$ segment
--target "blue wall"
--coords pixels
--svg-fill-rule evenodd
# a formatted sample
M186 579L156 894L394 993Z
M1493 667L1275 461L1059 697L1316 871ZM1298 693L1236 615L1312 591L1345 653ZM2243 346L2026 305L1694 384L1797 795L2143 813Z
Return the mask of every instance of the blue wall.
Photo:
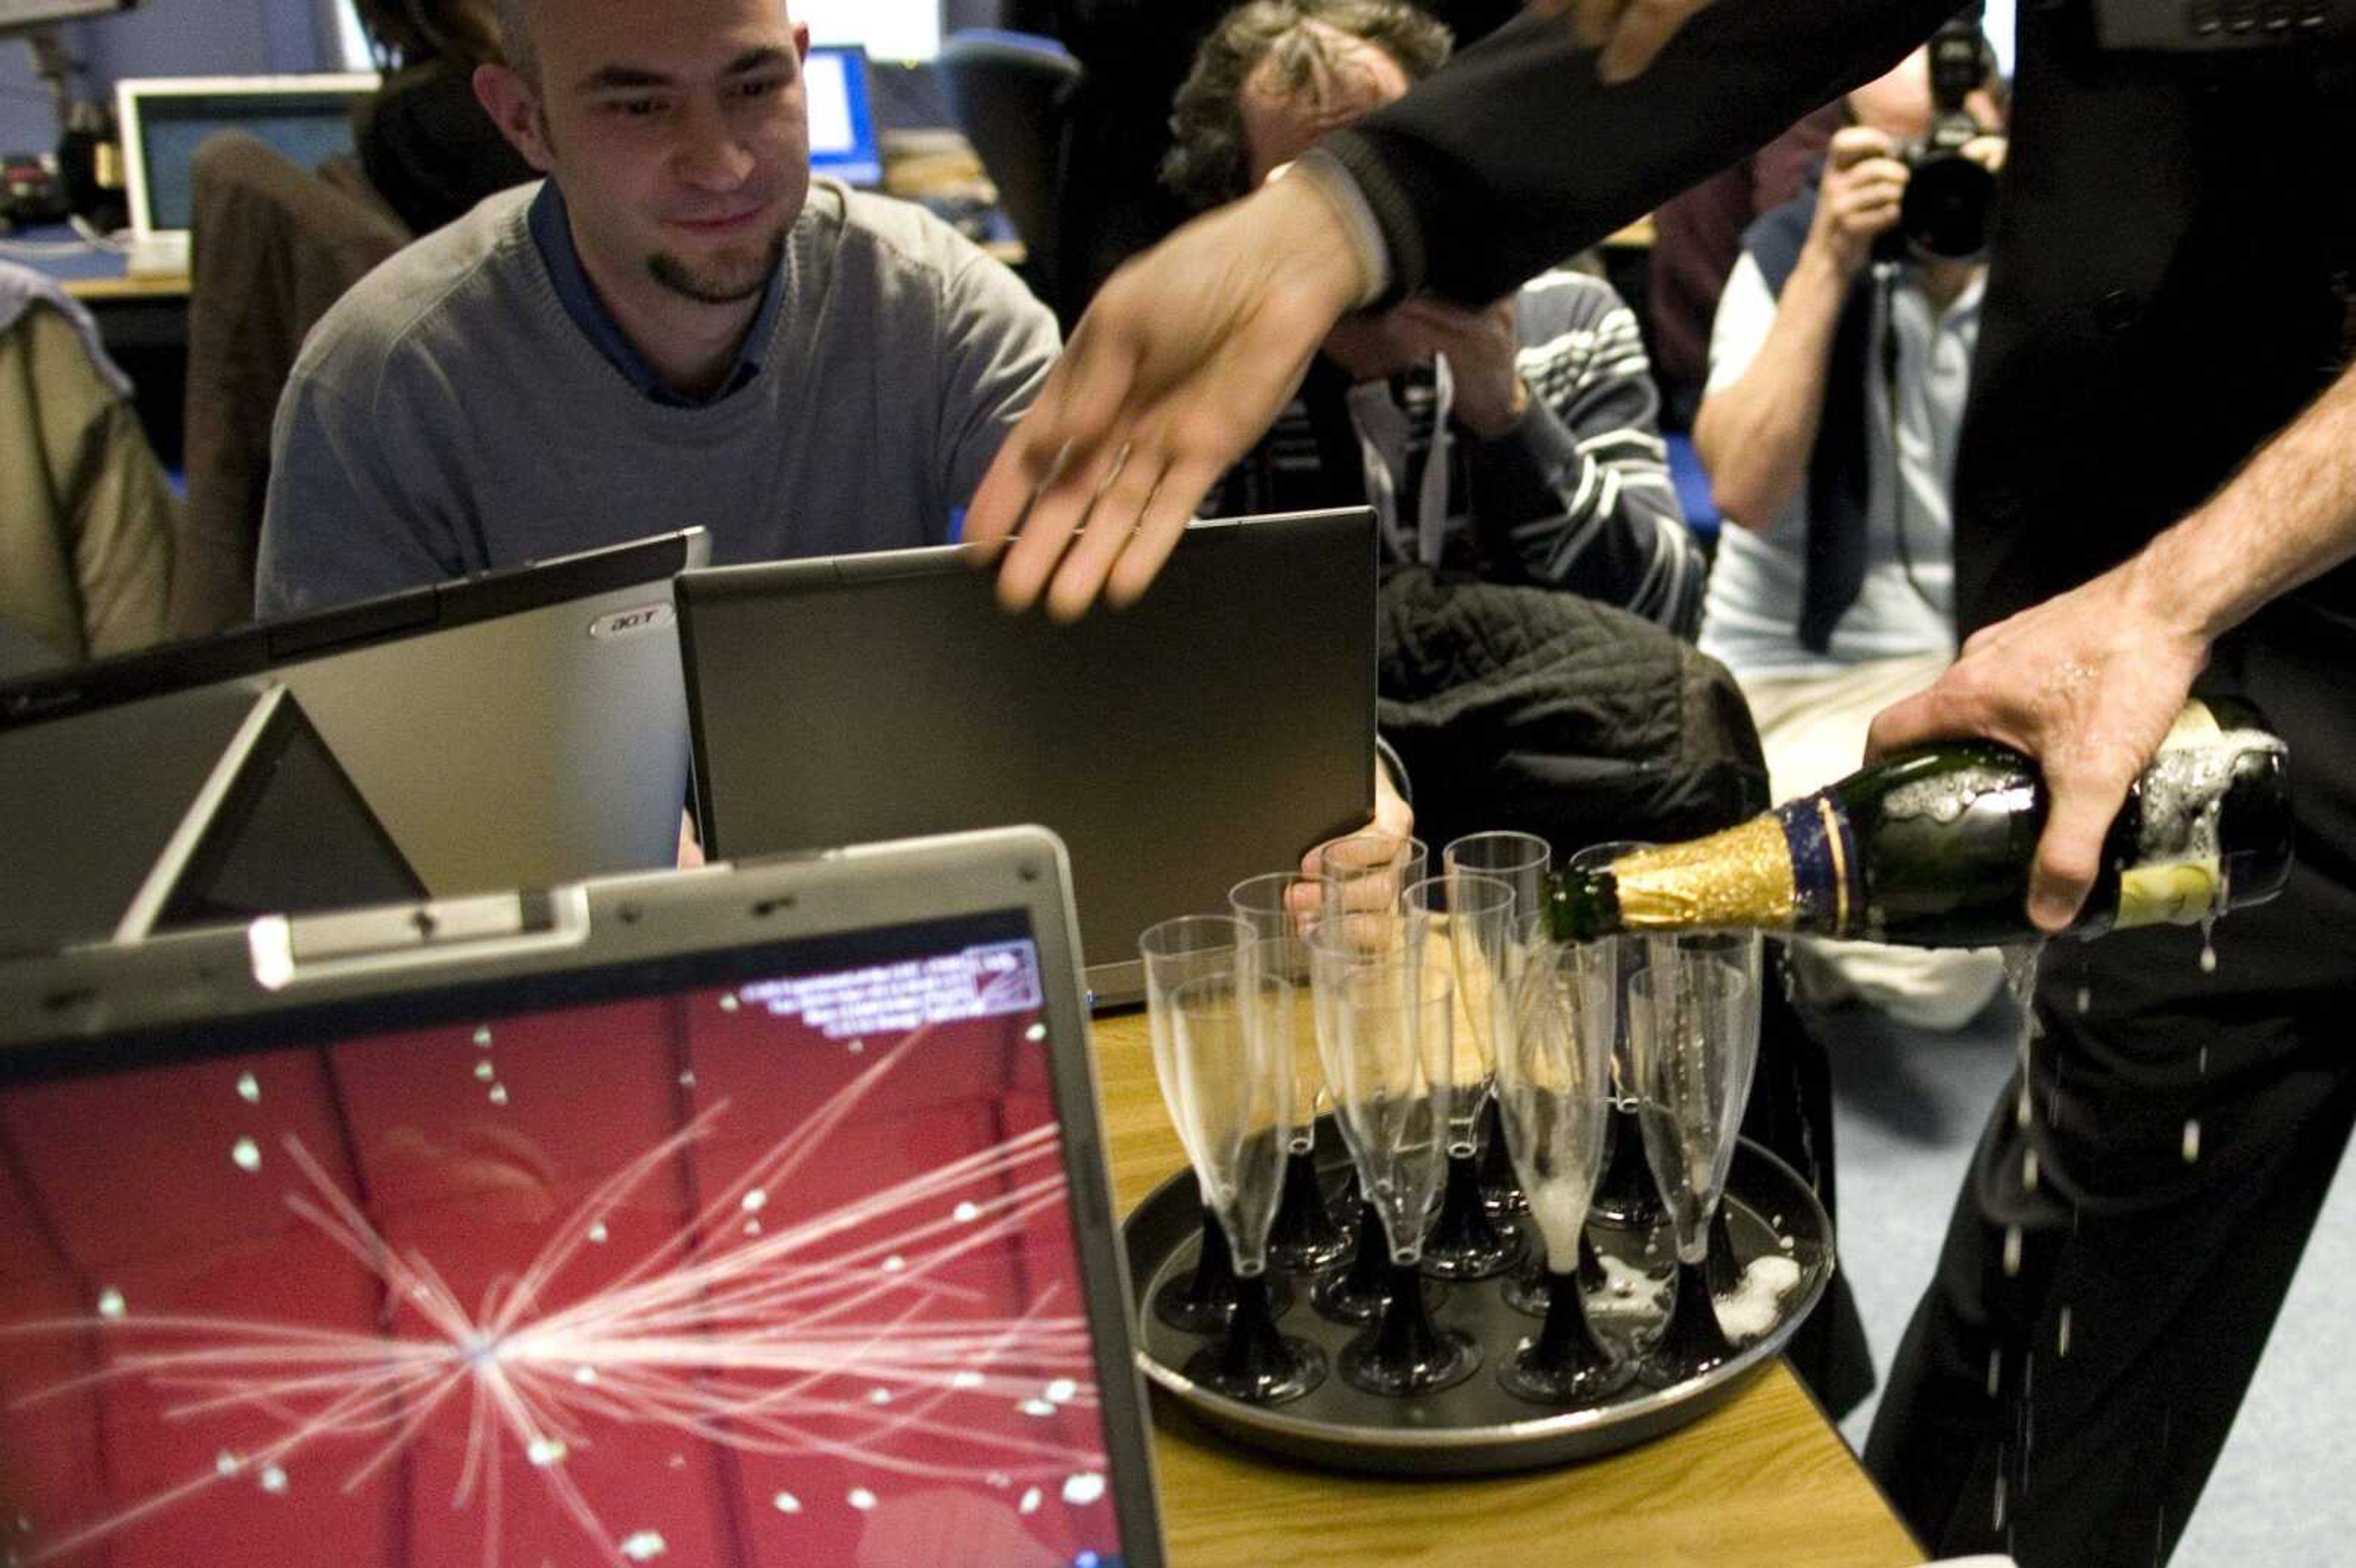
M335 69L337 48L330 12L316 0L143 0L137 10L67 26L73 52L88 68L77 90L83 96L110 98L116 79L135 76L285 73ZM57 133L44 86L33 74L29 50L21 40L0 40L0 148L27 151L53 145Z

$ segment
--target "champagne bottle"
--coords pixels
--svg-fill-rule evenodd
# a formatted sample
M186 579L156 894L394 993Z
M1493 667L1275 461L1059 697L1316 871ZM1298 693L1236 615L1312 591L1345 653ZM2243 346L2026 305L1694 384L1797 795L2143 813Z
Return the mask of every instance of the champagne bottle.
M1620 932L1756 927L1937 947L1995 945L2037 935L2025 909L2031 861L2047 818L2047 794L2036 763L2018 751L1984 740L1937 744L1896 756L1730 830L1686 843L1627 852L1600 869L1558 872L1551 890L1551 925L1558 939L1586 939ZM2222 699L2189 704L2132 790L2104 839L2101 871L2069 936L2083 937L2153 923L2197 923L2276 895L2291 870L2293 834L2285 746L2245 708Z

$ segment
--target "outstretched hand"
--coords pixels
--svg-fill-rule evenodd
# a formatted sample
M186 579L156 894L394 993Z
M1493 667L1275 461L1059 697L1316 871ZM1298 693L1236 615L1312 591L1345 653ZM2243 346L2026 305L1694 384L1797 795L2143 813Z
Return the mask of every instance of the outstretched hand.
M1582 44L1601 48L1597 76L1607 84L1620 84L1641 75L1687 21L1711 0L1528 0L1529 9L1549 16L1569 16L1575 34Z
M1177 541L1201 498L1268 429L1299 384L1321 341L1365 290L1363 269L1338 216L1303 178L1274 180L1249 198L1197 219L1118 271L1091 304L1033 408L1011 433L976 494L967 517L966 539L989 548L1022 528L1000 566L999 597L1009 609L1025 609L1044 595L1051 616L1076 620L1102 592L1116 606L1140 598Z
M1940 739L1985 735L2037 759L2049 786L2049 815L2032 869L2028 913L2040 930L2059 933L2074 919L2099 871L2102 843L2133 782L2157 752L2208 657L2208 638L2169 612L2172 602L2137 560L1973 635L1954 665L1933 687L1882 711L1871 727L1868 745L1870 759Z

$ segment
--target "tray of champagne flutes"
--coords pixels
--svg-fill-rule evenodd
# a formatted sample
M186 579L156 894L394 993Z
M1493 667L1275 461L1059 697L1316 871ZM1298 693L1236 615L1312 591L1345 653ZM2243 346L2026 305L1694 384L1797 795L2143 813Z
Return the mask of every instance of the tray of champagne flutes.
M1296 1459L1355 1470L1419 1475L1490 1473L1579 1461L1647 1440L1708 1413L1771 1362L1825 1293L1836 1264L1829 1222L1807 1184L1772 1154L1736 1136L1756 1048L1762 960L1756 937L1719 935L1566 945L1546 940L1527 873L1480 863L1510 858L1512 834L1451 845L1442 877L1396 865L1376 914L1329 879L1268 877L1237 887L1233 915L1167 922L1141 938L1156 1069L1192 1168L1157 1189L1124 1222L1142 1369L1153 1386L1231 1438Z
M1734 1288L1720 1293L1719 1310L1733 1352L1719 1364L1656 1388L1639 1378L1589 1404L1536 1403L1507 1391L1496 1372L1543 1330L1542 1307L1521 1289L1531 1267L1478 1282L1426 1281L1425 1296L1437 1328L1465 1333L1481 1351L1481 1365L1454 1387L1394 1398L1367 1393L1331 1374L1298 1400L1271 1404L1222 1395L1186 1375L1190 1362L1219 1343L1219 1328L1198 1318L1194 1331L1173 1328L1153 1305L1187 1287L1199 1264L1205 1227L1194 1177L1185 1172L1159 1188L1129 1217L1123 1232L1140 1312L1141 1364L1151 1384L1226 1435L1290 1457L1376 1474L1470 1475L1533 1468L1597 1456L1666 1433L1716 1410L1776 1356L1828 1285L1835 1264L1828 1224L1815 1198L1784 1162L1746 1140L1736 1153L1722 1205ZM1638 1360L1662 1339L1673 1306L1674 1254L1660 1226L1625 1226L1597 1220L1587 1228L1597 1262L1581 1283L1592 1331L1622 1356ZM1320 1283L1347 1270L1342 1265L1281 1274L1280 1330L1312 1341L1332 1365L1365 1328L1322 1314L1311 1298ZM1336 1210L1347 1193L1346 1154L1320 1180ZM1757 1265L1776 1258L1789 1260L1789 1272Z

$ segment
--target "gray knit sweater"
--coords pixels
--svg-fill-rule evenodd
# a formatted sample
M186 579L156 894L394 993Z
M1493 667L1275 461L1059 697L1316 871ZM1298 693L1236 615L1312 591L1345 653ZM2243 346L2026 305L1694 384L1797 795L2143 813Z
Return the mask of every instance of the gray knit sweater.
M817 180L792 234L783 273L784 294L759 376L733 395L701 408L663 407L637 391L566 315L528 226L534 185L504 194L389 260L336 304L307 340L279 408L257 576L257 612L280 614L699 524L711 531L714 561L735 562L942 543L1012 423L1033 399L1058 347L1053 319L1011 272L919 208Z

